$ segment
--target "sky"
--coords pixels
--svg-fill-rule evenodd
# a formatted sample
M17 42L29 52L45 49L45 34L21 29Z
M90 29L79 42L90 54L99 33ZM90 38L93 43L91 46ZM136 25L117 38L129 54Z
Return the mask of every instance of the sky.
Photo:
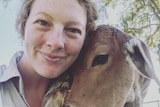
M15 29L15 21L18 10L20 6L19 0L10 0L9 4L5 4L4 5L3 0L0 0L0 65L4 64L8 65L11 57L12 57L15 52L19 50L23 50L23 47L22 42L18 34ZM148 93L145 99L145 102L157 100L160 100L160 94L158 92L158 86L153 80L150 86ZM155 71L159 78L160 78L160 63L156 60L157 58L154 53L151 53L153 62L154 62ZM108 22L112 22L110 21L116 22L117 20L115 14L117 14L118 11L117 11L110 9L110 13L111 13L109 17ZM157 107L152 105L149 106L145 105L144 105L144 107ZM5 10L4 7L5 5L9 5L8 6Z
M20 49L24 47L21 46L21 39L20 39L18 34L15 29L15 22L18 6L19 8L18 3L19 5L18 1L20 0L10 0L9 5L8 3L8 8L6 9L2 8L5 6L3 2L3 0L0 0L0 64L4 63L8 63L8 62L15 51Z

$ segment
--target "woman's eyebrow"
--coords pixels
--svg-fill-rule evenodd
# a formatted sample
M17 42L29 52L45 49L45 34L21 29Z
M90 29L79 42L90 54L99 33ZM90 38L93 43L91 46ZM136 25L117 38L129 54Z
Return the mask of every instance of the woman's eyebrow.
M79 21L77 21L71 20L66 23L69 25L77 25L82 27L82 29L85 29L86 25L82 23ZM50 15L45 12L39 12L35 14L37 15L41 15L41 14L46 16L52 19L53 19Z
M35 14L37 15L41 15L41 14L46 16L52 19L53 19L50 15L44 12L39 12Z
M81 27L83 29L85 29L86 25L81 23L82 22L77 21L73 21L73 20L66 23L69 25L75 25Z

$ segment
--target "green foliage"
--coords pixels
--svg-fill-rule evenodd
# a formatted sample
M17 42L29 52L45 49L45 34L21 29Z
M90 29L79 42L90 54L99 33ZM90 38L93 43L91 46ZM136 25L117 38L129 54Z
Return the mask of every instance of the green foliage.
M122 9L123 11L120 17L119 22L115 25L119 27L127 33L140 38L145 42L152 48L158 48L157 46L160 42L160 0L102 0L102 1L106 7L116 8L118 5L122 5L124 8Z
M107 7L109 5L113 8L115 8L116 5L118 5L117 2L117 0L101 0Z

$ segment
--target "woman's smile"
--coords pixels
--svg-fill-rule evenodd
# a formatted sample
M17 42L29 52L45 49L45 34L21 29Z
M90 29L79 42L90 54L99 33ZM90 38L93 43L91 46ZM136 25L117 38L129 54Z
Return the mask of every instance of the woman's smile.
M54 63L57 62L58 62L65 59L66 55L61 55L55 54L51 54L43 52L40 52L41 55L45 61Z

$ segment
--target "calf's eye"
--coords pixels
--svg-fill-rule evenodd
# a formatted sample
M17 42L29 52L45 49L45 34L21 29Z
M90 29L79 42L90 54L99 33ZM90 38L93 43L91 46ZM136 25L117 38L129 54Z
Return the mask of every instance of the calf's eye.
M94 59L91 66L93 67L98 65L102 65L106 63L108 60L108 55L97 55Z

